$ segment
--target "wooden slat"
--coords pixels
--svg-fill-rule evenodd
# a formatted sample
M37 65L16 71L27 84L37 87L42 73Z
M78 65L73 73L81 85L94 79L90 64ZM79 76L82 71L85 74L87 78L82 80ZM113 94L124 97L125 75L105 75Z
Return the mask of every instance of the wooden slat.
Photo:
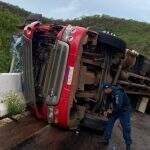
M82 62L85 63L97 66L101 66L101 63L99 62L94 61L90 59L82 58Z
M141 88L150 90L150 87L145 85L135 83L123 81L122 82L121 80L117 82L120 84L127 85L128 86L132 86L137 88Z
M150 78L146 77L136 74L130 72L128 73L129 75L130 76L144 80L150 81Z
M150 96L150 92L146 91L148 92L136 91L126 90L126 93L135 95L139 95L144 96L145 95L146 96Z
M89 98L95 98L96 94L95 91L93 92L81 92L76 94L76 97Z
M141 112L144 113L145 113L146 109L148 104L149 98L145 97L143 97L141 101L140 99L140 103L137 105L136 109Z
M95 84L96 82L96 77L94 73L90 72L86 72L85 77L84 81L85 79L85 84Z
M81 67L80 72L79 85L78 86L79 90L84 91L85 78L86 70L87 72L87 67L85 66L81 66L80 69Z

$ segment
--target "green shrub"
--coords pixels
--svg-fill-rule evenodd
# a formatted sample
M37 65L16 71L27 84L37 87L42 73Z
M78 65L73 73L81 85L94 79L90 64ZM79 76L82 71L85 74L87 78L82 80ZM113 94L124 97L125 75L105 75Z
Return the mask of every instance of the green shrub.
M150 24L148 23L140 22L132 20L118 19L120 18L111 17L107 15L95 15L93 16L85 16L78 18L77 18L70 20L65 20L65 21L60 19L55 21L59 22L61 24L69 24L88 27L96 28L98 27L103 30L108 30L114 33L119 37L123 39L127 44L127 47L131 49L135 49L136 50L145 56L150 58ZM26 18L30 13L16 6L13 6L9 4L0 1L0 72L8 72L10 66L11 60L10 47L10 43L12 35L18 31L16 26L22 24L25 17ZM45 22L49 22L48 18L44 18ZM52 18L51 21L53 20Z
M23 96L22 96L19 94L15 92L11 92L9 93L5 96L4 101L6 103L8 110L8 114L10 115L14 115L22 113L25 111L25 107L26 107Z

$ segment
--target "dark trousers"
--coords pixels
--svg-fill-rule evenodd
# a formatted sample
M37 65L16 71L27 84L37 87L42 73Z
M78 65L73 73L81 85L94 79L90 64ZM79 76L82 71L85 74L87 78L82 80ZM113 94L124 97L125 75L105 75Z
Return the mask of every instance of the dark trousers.
M123 130L123 137L125 141L126 144L130 144L132 143L131 136L131 127L130 116L130 112L126 111L124 112L120 112L116 114L113 114L109 119L107 123L106 128L104 134L104 138L107 140L109 140L111 137L113 127L116 120L119 119Z

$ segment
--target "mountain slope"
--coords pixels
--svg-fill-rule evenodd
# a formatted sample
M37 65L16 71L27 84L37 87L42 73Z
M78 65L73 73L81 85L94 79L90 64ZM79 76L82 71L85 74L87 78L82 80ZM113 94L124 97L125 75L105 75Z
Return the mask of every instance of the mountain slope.
M55 20L63 23L68 24L77 25L94 28L100 28L101 30L105 30L110 31L114 33L121 38L127 42L128 47L137 50L141 53L148 57L150 57L150 24L141 22L139 22L132 20L128 20L116 18L105 15L101 16L97 15L93 16L77 18L72 20L68 20L62 21L64 20ZM9 52L10 46L10 41L12 36L17 30L16 25L20 24L24 19L26 17L31 13L20 8L16 6L15 6L2 2L0 2L0 72L7 72L9 69L11 59L10 50ZM48 21L46 18L46 22Z
M132 20L119 19L119 18L112 17L105 15L102 16L96 15L95 16L83 17L79 19L69 20L67 20L67 23L72 23L70 24L78 25L95 28L99 28L102 30L110 31L117 35L119 37L126 41L127 44L129 48L134 49L138 51L146 56L150 57L150 24L136 21Z
M10 58L11 58L9 50L10 44L10 40L12 35L16 30L16 26L20 21L20 17L17 16L13 14L6 10L7 11L0 11L0 72L7 72L9 70Z
M10 46L10 41L12 36L17 30L16 25L20 24L22 22L23 18L27 16L29 13L17 7L1 2L0 3L0 72L8 72L10 64L11 59L10 50L9 52Z

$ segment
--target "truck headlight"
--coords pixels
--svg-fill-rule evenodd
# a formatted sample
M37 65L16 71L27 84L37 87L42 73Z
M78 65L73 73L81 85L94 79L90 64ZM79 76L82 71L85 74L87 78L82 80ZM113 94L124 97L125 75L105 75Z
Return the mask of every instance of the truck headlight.
M52 107L48 107L48 123L53 123L54 121L54 108Z
M63 34L62 39L64 42L67 42L73 39L73 36L72 38L71 33L75 32L75 27L74 27L70 25L68 25L65 30Z

